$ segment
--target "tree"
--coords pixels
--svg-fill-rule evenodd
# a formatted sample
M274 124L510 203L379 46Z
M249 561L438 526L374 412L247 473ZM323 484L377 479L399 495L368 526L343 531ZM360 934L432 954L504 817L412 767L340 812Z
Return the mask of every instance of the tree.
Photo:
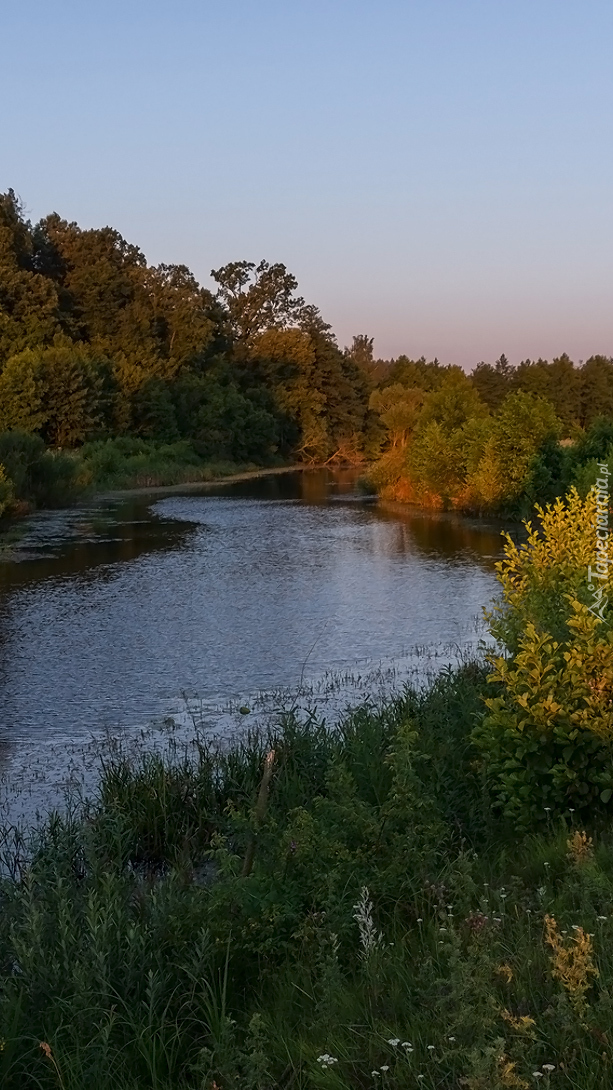
M37 224L34 234L36 266L55 284L58 294L62 327L71 339L91 344L112 356L122 356L130 365L138 367L143 384L150 377L171 379L186 365L209 350L223 316L211 293L200 287L188 268L182 264L148 267L142 252L110 227L85 231L54 214Z
M512 389L526 393L547 400L551 400L552 390L552 379L550 371L550 366L546 360L540 358L536 361L527 360L520 362L513 375Z
M467 487L476 501L481 500L491 506L507 506L519 499L529 483L532 463L541 446L548 437L560 435L561 426L550 403L542 399L520 391L507 395L498 414L493 420L490 434L485 445L481 459L467 482Z
M404 354L395 359L390 361L385 377L382 381L381 385L387 385L398 383L408 387L418 387L427 393L437 389L453 369L451 366L442 366L437 358L429 362L423 357L415 361L410 359Z
M45 389L43 370L39 354L31 348L9 358L0 372L0 431L17 430L28 433L38 432L48 420L48 411L44 405Z
M601 416L613 416L613 360L603 356L594 356L587 360L580 370L581 416L580 422L582 427L588 427L597 418Z
M344 348L344 355L349 358L371 378L375 367L375 363L373 355L374 339L364 334L353 336L351 348Z
M461 490L464 478L464 467L460 437L460 429L447 430L437 419L431 419L419 427L414 441L408 451L407 466L409 478L414 488L415 498L421 501L449 504Z
M135 392L132 399L132 428L135 433L146 438L156 439L169 444L179 438L175 409L169 384L159 377L149 377Z
M408 388L399 383L374 390L370 396L369 407L376 412L387 430L389 441L392 447L406 447L415 430L424 401L426 396L422 390L416 387Z
M567 354L555 358L549 366L549 372L551 381L549 397L558 418L564 423L567 435L574 425L579 425L581 418L581 378L580 374Z
M201 375L186 372L173 387L177 419L184 435L192 438L200 455L209 458L221 457L240 461L268 460L277 448L278 438L277 421L270 408L244 393L234 380L230 368L220 366Z
M100 421L100 377L95 365L84 347L59 339L52 347L38 350L36 354L42 377L46 418L42 434L50 445L60 447L72 447L85 441Z
M452 368L437 389L427 397L419 424L424 426L435 421L447 432L457 429L471 418L487 416L488 411L466 374L459 368Z
M483 362L479 363L470 376L471 382L483 402L493 411L497 410L504 399L511 389L513 370L506 357L503 353L493 366Z
M258 336L270 329L282 330L303 326L308 319L313 317L313 308L307 307L303 298L295 295L297 281L282 263L271 264L263 259L257 266L252 262L244 261L232 262L210 273L219 286L217 296L228 312L233 335L242 344L251 345Z
M59 330L58 299L53 283L36 270L33 254L32 227L24 218L23 207L13 190L0 195L0 364L8 358L26 348L49 343Z

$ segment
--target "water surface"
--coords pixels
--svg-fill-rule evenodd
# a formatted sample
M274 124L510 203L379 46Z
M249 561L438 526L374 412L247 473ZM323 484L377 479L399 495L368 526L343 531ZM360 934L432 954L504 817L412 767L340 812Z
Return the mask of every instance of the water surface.
M493 566L502 551L499 525L384 506L359 496L352 473L306 472L247 481L181 495L106 499L76 510L38 514L20 526L14 561L0 565L0 747L6 764L22 772L54 753L105 731L126 732L165 716L182 717L186 699L214 721L273 692L308 687L323 704L333 676L352 684L374 676L399 681L420 660L439 665L476 646L481 609L496 591Z

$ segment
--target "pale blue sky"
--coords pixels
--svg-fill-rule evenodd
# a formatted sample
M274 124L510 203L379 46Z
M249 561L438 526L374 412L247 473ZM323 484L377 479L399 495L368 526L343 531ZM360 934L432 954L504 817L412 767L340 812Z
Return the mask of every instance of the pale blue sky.
M228 0L104 0L22 0L2 11L0 81L3 105L0 142L0 188L14 187L34 220L52 210L87 227L111 224L143 249L150 262L186 262L206 285L210 268L238 259L283 261L298 278L301 291L333 325L342 347L358 331L373 335L378 355L433 356L471 368L480 358L553 356L566 350L578 360L598 351L613 355L613 10L610 0Z

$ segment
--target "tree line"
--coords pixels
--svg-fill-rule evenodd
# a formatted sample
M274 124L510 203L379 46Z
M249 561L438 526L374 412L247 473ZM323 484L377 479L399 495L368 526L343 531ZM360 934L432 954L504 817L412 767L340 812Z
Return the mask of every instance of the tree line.
M350 356L340 350L331 331L316 308L297 295L297 281L281 263L237 261L211 272L218 291L203 289L185 265L148 265L142 252L111 227L85 230L53 213L33 226L12 189L0 197L0 431L16 430L40 435L50 447L72 448L94 438L129 435L168 443L188 438L202 457L263 461L292 454L317 462L359 447L369 417L367 377Z
M375 385L369 401L386 432L381 451L370 474L374 484L388 497L437 507L452 506L466 510L524 513L536 502L549 502L575 484L584 493L595 474L595 461L608 458L613 448L613 359L596 355L576 366L566 354L552 361L527 359L513 368L503 354L494 364L480 363L469 376L457 366L403 356L391 361L373 359L371 338L354 338L354 355L361 357Z
M84 229L54 213L32 225L13 190L0 196L0 459L12 472L18 436L27 435L43 449L70 451L91 443L183 444L189 460L249 462L265 465L294 459L309 463L368 461L372 481L385 496L432 505L477 509L507 509L555 495L580 478L591 457L605 458L613 441L613 359L598 355L576 366L565 354L552 361L527 359L514 368L503 355L494 364L480 363L469 376L458 366L407 358L375 359L372 338L361 334L343 351L317 308L299 295L297 280L282 263L235 261L211 272L217 290L202 288L186 265L149 265L141 251L112 228ZM10 487L0 476L0 494Z

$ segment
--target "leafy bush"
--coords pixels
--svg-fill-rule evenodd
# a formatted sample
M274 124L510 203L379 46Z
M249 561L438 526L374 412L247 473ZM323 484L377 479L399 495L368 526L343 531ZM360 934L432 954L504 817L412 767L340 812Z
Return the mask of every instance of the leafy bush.
M535 529L527 522L528 540L518 547L507 534L505 557L496 567L503 590L502 601L489 616L491 630L507 651L507 657L489 656L494 669L488 680L495 686L495 695L485 700L489 711L472 735L481 751L493 794L505 815L527 828L549 810L593 808L596 803L608 804L613 795L613 632L607 622L590 610L587 571L596 558L596 493L591 493L583 502L573 488L566 502L559 500L544 511L538 507L542 527Z
M218 476L235 472L241 467L235 463L205 461L196 448L196 443L186 439L171 443L161 443L154 440L125 436L119 438L93 441L83 445L79 454L84 479L95 488L117 488L179 484L188 481L210 480Z
M568 596L572 614L568 621L569 639L556 642L549 633L539 633L531 622L519 642L519 650L510 662L498 657L490 679L497 687L499 694L486 700L489 712L472 736L487 756L488 774L493 783L493 792L505 815L527 828L545 818L547 810L562 811L568 808L593 811L597 802L608 803L613 795L613 630L600 631L601 621L582 604Z
M47 450L42 439L38 436L18 431L0 432L0 462L13 483L15 498L27 501L38 506L59 506L71 502L78 492L78 463L71 455Z

